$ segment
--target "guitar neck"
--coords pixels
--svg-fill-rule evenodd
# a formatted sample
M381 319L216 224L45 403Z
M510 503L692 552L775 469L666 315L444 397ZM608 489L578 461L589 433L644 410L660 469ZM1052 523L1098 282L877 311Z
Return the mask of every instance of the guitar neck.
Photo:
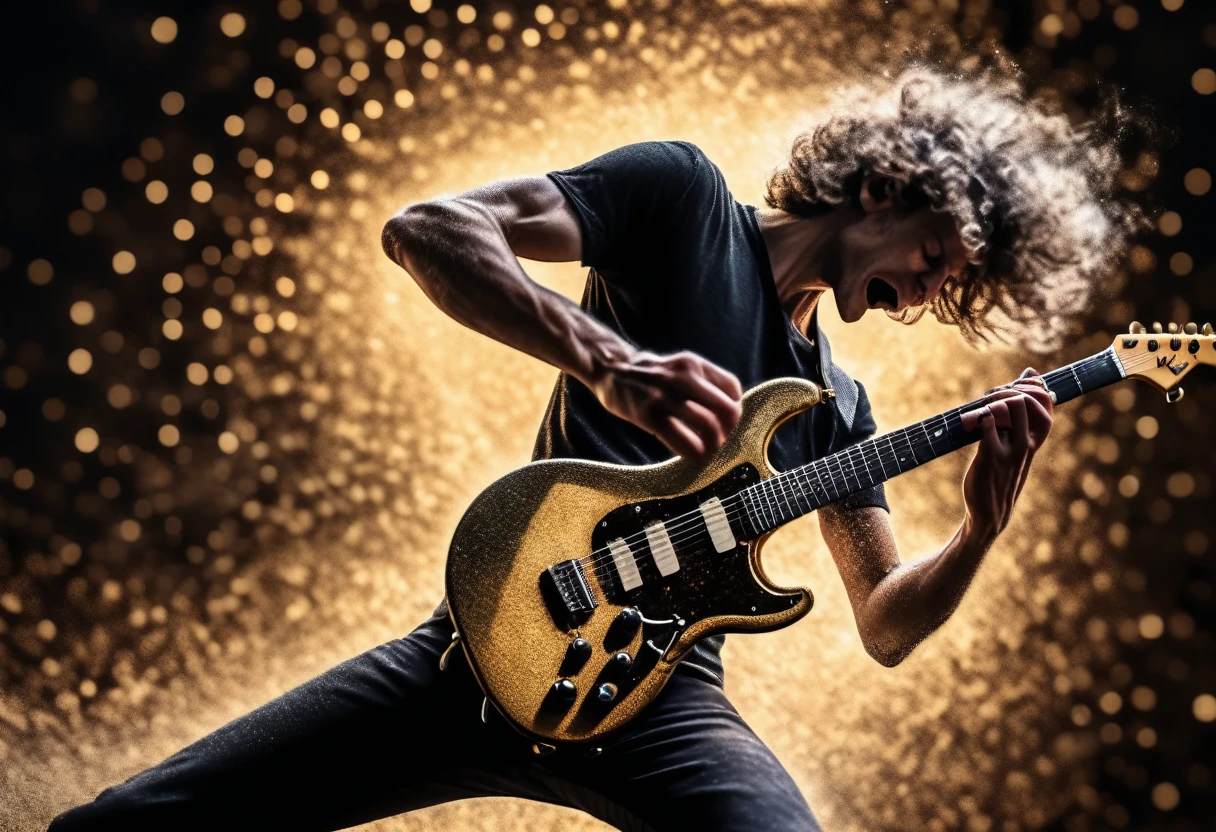
M937 458L971 444L980 438L981 430L964 431L960 416L983 405L982 398L892 432L874 437L807 464L773 476L739 492L738 496L744 516L757 537L795 519L852 494L875 486ZM1115 350L1109 349L1061 368L1042 376L1058 405L1119 381L1126 376Z

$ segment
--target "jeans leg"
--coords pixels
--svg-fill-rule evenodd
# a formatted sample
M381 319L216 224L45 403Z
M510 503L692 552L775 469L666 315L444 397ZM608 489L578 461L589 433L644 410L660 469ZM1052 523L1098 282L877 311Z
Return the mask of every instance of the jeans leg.
M690 830L698 832L754 832L758 830L781 830L785 832L822 832L799 788L772 752L746 724L718 686L690 673L677 672L657 699L617 738L608 741L602 754L592 759L576 758L561 762L562 750L555 755L549 767L553 774L585 788L584 796L573 804L622 829Z
M444 674L438 670L438 655L447 645L452 630L443 619L432 619L406 638L386 643L346 662L219 729L153 767L102 793L96 800L57 817L49 832L84 830L229 830L254 829L333 830L451 799L490 793L505 781L490 781L488 788L473 778L440 783L434 777L460 763L445 756L453 732L471 731L476 718L480 694L463 661ZM493 761L492 736L483 732L458 744ZM474 741L487 744L484 749L469 748Z

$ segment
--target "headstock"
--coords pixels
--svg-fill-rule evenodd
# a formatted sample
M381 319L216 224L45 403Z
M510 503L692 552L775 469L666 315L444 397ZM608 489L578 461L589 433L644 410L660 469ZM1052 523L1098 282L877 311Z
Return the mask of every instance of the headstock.
M1151 331L1139 322L1132 322L1127 335L1118 336L1112 346L1128 378L1138 378L1148 382L1165 393L1168 401L1174 402L1182 397L1183 392L1179 385L1183 377L1199 364L1216 365L1216 336L1210 323L1205 323L1201 329L1193 322L1182 327L1172 322L1164 330L1160 323L1153 323Z

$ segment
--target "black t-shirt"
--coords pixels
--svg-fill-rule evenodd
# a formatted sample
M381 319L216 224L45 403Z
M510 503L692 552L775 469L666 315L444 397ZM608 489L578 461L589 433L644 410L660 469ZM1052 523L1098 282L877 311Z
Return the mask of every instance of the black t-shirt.
M777 470L787 470L870 437L876 429L864 389L836 367L814 315L808 337L797 330L781 307L755 209L734 200L719 169L695 146L685 142L647 142L622 147L569 170L549 174L577 214L582 229L583 263L590 269L581 307L637 347L661 354L689 350L736 374L745 390L767 380L796 375L835 388L837 397L784 423L772 439L768 456ZM533 459L567 457L636 465L663 461L672 455L654 436L605 410L587 387L563 372L559 378L538 435ZM700 640L684 663L721 682L721 635ZM843 500L848 506L887 506L881 484Z

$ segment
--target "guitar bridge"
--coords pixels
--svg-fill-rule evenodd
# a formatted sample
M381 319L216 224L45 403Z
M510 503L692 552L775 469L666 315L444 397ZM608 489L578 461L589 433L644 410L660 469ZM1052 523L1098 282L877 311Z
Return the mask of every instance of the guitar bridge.
M576 559L559 563L544 571L540 577L540 588L549 611L556 625L563 629L572 629L586 621L598 605L592 593L581 561Z

